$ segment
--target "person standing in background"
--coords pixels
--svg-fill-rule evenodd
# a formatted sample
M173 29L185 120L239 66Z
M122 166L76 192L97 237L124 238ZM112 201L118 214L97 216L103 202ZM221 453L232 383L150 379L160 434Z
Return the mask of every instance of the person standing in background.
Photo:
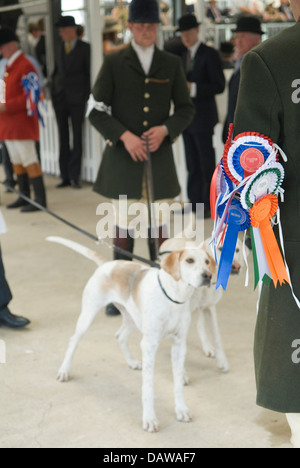
M106 145L94 190L101 195L111 199L116 211L117 222L113 245L133 253L134 243L134 234L128 227L128 213L130 206L138 201L147 202L145 186L145 162L148 158L147 141L151 157L153 175L154 197L155 201L170 201L180 193L180 189L172 149L173 142L190 123L194 115L194 108L190 98L180 58L160 50L156 46L158 27L160 20L158 2L154 0L132 0L129 10L129 27L132 33L133 39L126 49L106 56L104 62L92 91L90 121L106 140ZM149 226L148 232L149 252L152 260L156 260L157 252L151 241L156 238L160 246L167 236L166 229L161 220L157 218L157 232L153 233ZM125 205L119 198L121 194L127 197ZM115 253L115 259L129 258ZM172 102L175 110L170 114ZM107 313L113 315L112 306Z
M214 126L219 122L215 96L222 93L225 88L225 80L221 58L218 51L203 44L199 38L200 26L195 15L188 14L179 19L179 30L181 34L181 39L186 49L182 56L189 92L196 109L196 114L192 122L183 133L188 175L188 195L194 212L198 203L204 203L204 217L210 217L210 184L215 168L215 151L213 145Z
M70 186L75 189L81 188L80 183L80 179L83 145L82 141L83 133L83 127L87 102L90 92L90 45L80 40L77 35L77 27L74 17L70 16L62 16L57 24L62 41L54 72L51 81L51 92L52 100L56 116L59 134L60 151L59 158L60 170L62 182L57 186L60 188ZM73 147L71 149L69 127L69 121L71 121L73 133Z
M30 82L37 89L39 86L39 79L36 70L31 62L26 57L19 47L19 40L15 33L10 29L2 28L0 31L0 53L7 62L5 70L1 100L0 105L0 141L4 141L9 155L12 162L14 171L17 176L20 192L27 197L30 198L30 190L29 181L33 187L35 195L35 201L46 208L46 195L42 171L36 148L36 142L39 141L39 127L37 111L36 107L28 109L29 102L26 98L26 91L30 92ZM35 207L20 196L14 203L8 206L8 208L22 208L21 211L25 212L40 211Z
M240 80L240 71L242 60L247 53L261 42L261 38L264 33L261 28L261 22L257 17L251 16L240 17L237 23L237 28L233 31L235 34L234 42L236 51L236 58L235 69L229 82L228 89L228 101L227 116L224 124L223 135L223 142L225 143L227 139L230 124L233 123L238 95Z

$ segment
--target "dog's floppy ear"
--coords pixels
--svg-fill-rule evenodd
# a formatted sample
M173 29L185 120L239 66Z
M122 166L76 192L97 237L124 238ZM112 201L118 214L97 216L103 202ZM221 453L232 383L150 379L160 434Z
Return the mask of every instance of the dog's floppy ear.
M168 255L163 261L161 266L163 270L167 272L169 274L177 281L181 280L180 263L180 258L182 254L183 251L175 251Z

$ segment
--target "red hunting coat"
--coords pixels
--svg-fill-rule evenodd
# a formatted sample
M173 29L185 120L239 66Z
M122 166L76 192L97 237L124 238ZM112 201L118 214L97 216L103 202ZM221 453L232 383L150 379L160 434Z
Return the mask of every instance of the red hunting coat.
M7 110L6 112L0 115L0 141L11 140L30 140L39 141L39 129L38 118L36 114L32 116L27 116L26 100L26 96L24 88L22 84L22 80L28 73L36 71L32 63L21 53L12 64L11 66L7 66L4 78L5 86L5 98Z

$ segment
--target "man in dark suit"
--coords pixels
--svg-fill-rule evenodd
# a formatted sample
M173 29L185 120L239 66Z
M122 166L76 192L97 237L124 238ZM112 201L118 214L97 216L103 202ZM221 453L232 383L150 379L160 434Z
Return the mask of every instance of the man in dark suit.
M196 114L191 124L183 133L187 165L188 173L188 196L195 212L197 203L204 203L205 216L209 216L210 210L209 194L210 190L210 184L215 168L215 153L213 145L213 136L214 128L218 121L218 115L215 95L223 93L225 86L225 80L220 55L216 50L203 44L199 39L199 24L195 16L188 14L179 19L179 29L182 41L186 48L182 56L190 95L196 108Z
M261 37L264 33L261 28L261 22L257 17L251 16L244 16L239 19L237 23L237 27L235 31L235 45L237 56L237 60L235 66L235 70L229 82L228 95L228 106L227 115L223 131L223 142L225 143L227 139L230 124L234 122L234 116L237 102L240 80L240 68L244 56L261 42Z
M57 24L62 41L61 47L56 61L56 65L52 80L51 92L58 125L60 145L60 154L59 159L62 182L58 187L65 187L70 185L74 188L80 188L79 181L81 169L82 149L82 134L86 105L90 92L90 45L78 39L77 34L77 26L72 16L66 16L61 18ZM71 119L73 134L73 150L70 146L69 125L69 119Z

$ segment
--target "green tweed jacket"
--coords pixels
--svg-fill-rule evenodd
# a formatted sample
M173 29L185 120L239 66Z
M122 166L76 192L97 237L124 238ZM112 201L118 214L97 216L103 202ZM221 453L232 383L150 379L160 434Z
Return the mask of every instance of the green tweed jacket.
M288 163L283 163L286 173L284 185L285 193L285 201L280 205L286 256L295 293L300 299L300 69L299 65L300 49L300 21L293 26L285 30L273 38L263 43L246 56L242 65L241 82L235 119L235 134L247 131L254 131L266 135L282 147L288 158ZM255 336L255 363L258 394L257 403L272 410L287 413L300 413L300 341L296 344L300 337L300 311L291 295L291 289L288 285L276 289L272 286L263 288L260 304Z
M120 136L128 129L139 137L152 126L165 125L168 129L169 135L158 150L152 154L152 163L155 199L173 198L180 193L180 189L172 149L172 144L175 140L192 121L195 111L189 95L185 78L180 59L175 56L156 48L150 72L146 76L134 50L131 45L120 52L107 56L94 86L92 93L96 101L102 104L102 110L93 109L90 115L91 124L103 135L107 143L94 189L98 193L113 199L118 199L120 195L126 195L130 198L141 199L144 164L134 162L120 140ZM172 102L174 106L174 112L170 113Z

